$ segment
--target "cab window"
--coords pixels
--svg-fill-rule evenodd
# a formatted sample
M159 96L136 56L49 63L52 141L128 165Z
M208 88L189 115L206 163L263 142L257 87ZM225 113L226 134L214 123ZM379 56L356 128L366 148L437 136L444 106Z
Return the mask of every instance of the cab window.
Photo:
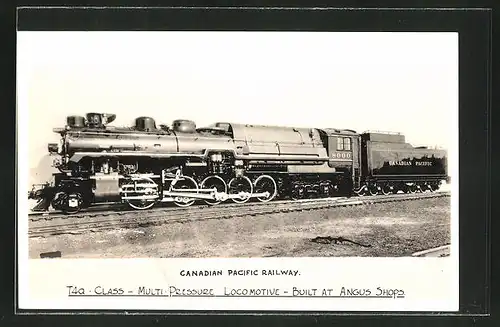
M349 151L351 151L351 138L347 137L348 138L344 138L344 145L343 143L344 150Z
M337 150L351 151L351 138L347 137L343 138L341 137L337 137Z
M343 138L339 137L337 137L337 150L344 150L344 145Z

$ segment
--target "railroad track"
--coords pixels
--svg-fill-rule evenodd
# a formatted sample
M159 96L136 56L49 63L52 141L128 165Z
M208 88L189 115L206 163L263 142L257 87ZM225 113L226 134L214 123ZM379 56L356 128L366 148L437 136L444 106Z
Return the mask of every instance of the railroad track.
M191 209L205 209L213 207L206 204L199 204L188 207L166 206L169 204L161 203L155 207L150 209L138 211L130 207L124 203L117 202L113 203L96 205L86 209L76 214L67 215L59 211L33 212L29 212L28 217L30 222L54 220L59 219L75 219L101 217L105 216L122 215L139 212L143 214L152 214L157 212L176 211L181 213ZM328 201L334 199L345 199L345 197L336 197L334 198L308 199L298 200L280 200L270 202L266 204L278 204L294 202L305 202ZM233 207L237 206L239 207L261 205L263 205L267 203L249 202L241 204L231 202L227 203L223 203L216 206L218 208ZM368 196L358 197L361 199L367 199L382 196L378 195L376 196ZM442 193L449 194L449 191L438 191L434 194L440 194ZM394 195L389 195L389 197L396 196L401 196L404 194L398 194Z
M413 253L412 256L415 257L446 257L450 256L450 245L445 245L443 246L442 246L425 250Z
M449 192L440 192L438 193L401 194L383 196L372 196L345 198L312 199L295 201L276 201L264 203L226 204L211 207L203 206L195 206L184 208L166 208L162 210L130 211L106 213L91 213L78 217L66 216L60 219L30 221L28 237L41 237L62 234L79 234L91 231L102 231L112 229L141 227L177 223L185 223L203 220L218 219L226 219L244 216L310 210L314 210L335 207L365 205L378 203L407 201L450 196Z
M79 213L70 215L58 212L50 212L29 214L29 221L32 222L56 220L60 219L63 220L90 218L119 215L140 214L148 215L151 214L169 212L176 212L179 214L183 214L195 210L204 210L204 212L212 210L218 210L228 208L239 208L270 205L277 204L279 205L294 202L301 203L325 201L330 201L336 199L341 200L347 197L337 197L335 198L307 199L299 200L281 200L263 203L259 202L248 202L240 204L231 202L227 203L219 204L215 206L211 206L206 204L195 205L187 207L182 207L172 206L168 207L165 205L145 210L138 210L130 208L124 204L125 208L117 208L110 205L96 206ZM114 209L101 210L103 207L109 207Z

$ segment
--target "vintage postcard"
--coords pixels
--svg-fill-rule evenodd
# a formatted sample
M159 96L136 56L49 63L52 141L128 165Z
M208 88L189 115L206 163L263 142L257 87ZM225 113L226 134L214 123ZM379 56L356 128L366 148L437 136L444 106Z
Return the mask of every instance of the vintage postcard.
M17 33L18 245L20 309L79 309L269 311L458 311L458 33L225 32L152 32L22 31Z

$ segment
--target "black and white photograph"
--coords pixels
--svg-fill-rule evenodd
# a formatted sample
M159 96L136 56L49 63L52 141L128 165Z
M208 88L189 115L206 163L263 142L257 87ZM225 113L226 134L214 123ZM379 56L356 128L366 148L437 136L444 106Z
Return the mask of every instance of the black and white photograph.
M22 31L17 33L18 127L19 215L18 243L20 268L20 303L29 308L72 308L286 310L458 311L458 34L450 32L393 32L95 31Z

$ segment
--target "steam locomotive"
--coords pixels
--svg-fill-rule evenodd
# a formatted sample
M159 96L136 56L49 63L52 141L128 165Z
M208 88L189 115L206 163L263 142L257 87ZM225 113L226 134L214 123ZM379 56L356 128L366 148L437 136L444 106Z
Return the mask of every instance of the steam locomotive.
M85 116L68 116L66 127L53 129L61 135L60 143L48 144L48 152L56 156L54 165L60 172L53 174L53 181L31 191L28 198L39 199L37 210L47 210L49 206L67 213L75 213L95 203L122 202L137 210L150 208L159 202L172 202L183 208L201 200L212 206L227 200L242 203L252 200L266 202L278 198L296 199L342 195L388 194L399 192L435 191L447 176L447 151L413 146L405 142L405 136L398 133L368 132L360 134L348 129L299 128L218 122L206 128L197 128L192 120L174 120L172 126L157 125L152 117L138 117L133 127L115 127L107 125L116 119L116 114L89 113Z

